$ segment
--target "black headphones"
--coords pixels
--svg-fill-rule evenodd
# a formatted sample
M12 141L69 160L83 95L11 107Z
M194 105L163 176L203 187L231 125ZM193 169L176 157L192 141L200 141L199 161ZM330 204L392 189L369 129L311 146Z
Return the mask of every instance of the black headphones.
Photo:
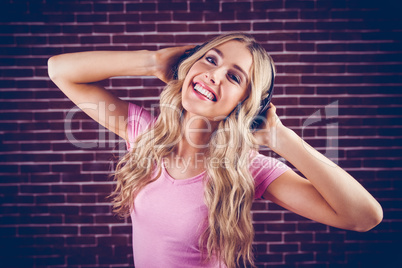
M270 87L268 91L268 96L262 100L261 101L258 114L254 119L250 127L251 131L255 131L259 129L260 129L261 125L266 121L266 115L267 111L270 107L270 103L272 98L274 85L274 70L272 64L271 65L271 75L272 79ZM202 45L195 46L194 48L184 51L186 52L181 56L177 62L172 68L173 73L173 77L176 81L178 78L178 69L180 64L186 59L192 55L205 45L206 44L202 44Z

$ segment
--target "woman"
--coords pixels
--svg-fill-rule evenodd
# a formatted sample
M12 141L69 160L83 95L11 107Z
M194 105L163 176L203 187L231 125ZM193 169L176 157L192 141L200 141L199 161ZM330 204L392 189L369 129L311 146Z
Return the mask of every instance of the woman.
M126 216L131 215L133 223L133 247L136 267L234 267L254 262L252 252L253 230L250 213L253 199L263 197L303 216L328 225L349 230L368 231L382 220L382 209L376 200L352 177L303 141L300 137L281 123L276 114L276 107L271 103L266 116L266 121L258 131L252 131L250 127L259 111L261 103L270 93L274 72L273 62L264 49L249 36L236 33L217 37L206 43L180 64L176 79L172 79L172 67L189 47L166 48L155 52L146 51L124 52L90 52L66 54L53 57L49 60L49 75L59 88L78 106L89 102L97 104L101 102L115 109L108 109L106 115L100 115L96 109L84 110L89 116L127 141L130 150L119 162L115 175L117 186L114 195L114 206L117 213ZM113 96L104 89L92 83L112 76L152 75L169 84L161 94L160 114L156 120L146 110ZM307 179L303 178L276 160L257 153L258 145L265 145L294 165Z

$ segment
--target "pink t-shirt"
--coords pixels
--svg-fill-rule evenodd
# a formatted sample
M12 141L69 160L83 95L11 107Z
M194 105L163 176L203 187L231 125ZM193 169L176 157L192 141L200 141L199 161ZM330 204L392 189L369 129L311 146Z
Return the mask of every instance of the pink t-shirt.
M166 268L219 267L219 263L215 259L206 264L201 261L201 252L199 246L199 240L201 233L206 229L205 220L208 214L207 208L204 202L204 188L203 179L206 172L184 180L176 180L169 175L163 164L161 175L156 181L149 184L139 193L135 200L135 210L131 214L133 229L133 241L134 263L137 268L157 268L162 267ZM257 153L250 164L250 171L255 180L255 199L260 198L270 183L289 169L286 165L275 159ZM136 137L154 122L149 112L139 106L129 103L128 139L127 146L131 148ZM220 267L225 267L222 263Z

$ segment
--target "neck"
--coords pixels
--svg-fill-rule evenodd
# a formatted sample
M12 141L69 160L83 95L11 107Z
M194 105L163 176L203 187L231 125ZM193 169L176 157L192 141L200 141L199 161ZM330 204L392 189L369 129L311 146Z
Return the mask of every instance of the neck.
M204 117L197 115L192 114L185 112L183 121L183 125L184 129L183 136L176 147L175 152L176 155L183 157L206 153L208 148L211 137L213 133L217 128L218 122L208 120Z

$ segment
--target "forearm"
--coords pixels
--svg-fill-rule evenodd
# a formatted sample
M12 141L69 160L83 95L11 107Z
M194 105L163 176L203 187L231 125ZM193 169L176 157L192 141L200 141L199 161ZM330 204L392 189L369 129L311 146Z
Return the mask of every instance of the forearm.
M354 224L360 221L372 221L377 218L382 212L381 208L377 201L351 176L348 173L310 146L295 133L283 125L277 128L276 143L270 148L272 149L291 163L307 178L338 216L348 220ZM367 226L371 225L367 222Z
M82 52L63 54L55 56L49 59L49 75L53 81L61 79L69 82L78 84L95 82L116 76L143 76L153 75L155 70L154 52L143 50L139 51L100 51Z

